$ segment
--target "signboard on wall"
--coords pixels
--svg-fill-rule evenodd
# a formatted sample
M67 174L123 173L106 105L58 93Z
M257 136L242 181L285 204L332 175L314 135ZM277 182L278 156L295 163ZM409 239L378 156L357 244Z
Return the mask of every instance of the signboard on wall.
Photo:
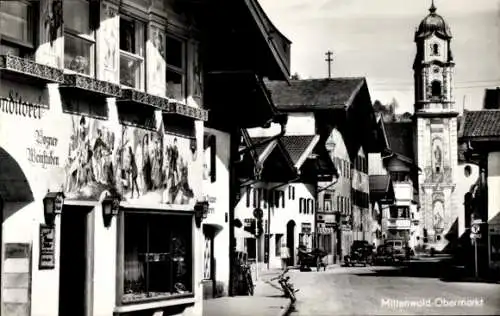
M54 269L55 265L55 227L48 226L44 224L40 224L40 244L39 267L40 270L50 269Z
M4 313L10 315L8 311L18 311L19 315L30 315L30 310L31 264L31 245L28 243L5 243L5 248L2 276L2 306L1 308Z
M312 229L311 228L311 223L301 223L301 232L304 234L310 234Z

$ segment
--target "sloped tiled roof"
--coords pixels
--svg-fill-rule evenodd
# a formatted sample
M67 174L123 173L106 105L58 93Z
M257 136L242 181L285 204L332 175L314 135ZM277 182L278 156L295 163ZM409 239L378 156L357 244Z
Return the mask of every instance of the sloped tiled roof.
M389 199L394 197L394 190L392 184L391 179L389 175L369 175L369 186L370 196L376 199L388 198Z
M267 81L265 82L272 95L272 99L277 108L283 110L289 110L306 108L310 109L327 108L343 108L350 105L354 97L365 82L365 79L361 77L355 77L351 78L312 79L302 80L291 80L289 84L283 81Z
M296 136L284 136L280 138L280 140L286 149L292 160L295 165L297 163L304 152L314 139L315 135L298 135Z
M415 161L415 157L413 149L413 122L391 122L389 123L385 123L385 129L391 151L398 154Z
M390 183L390 177L387 175L369 175L369 187L370 193L375 192L385 192L389 189Z
M469 111L464 111L463 122L463 127L460 136L465 138L486 137L500 137L500 110L496 110L490 109L491 110Z
M253 144L257 146L255 146L255 150L258 157L259 156L270 146L273 145L273 141L269 142L264 143L266 144L261 145L256 145L263 141L269 138L265 137L253 137L252 139L251 137L252 144Z
M317 158L316 165L318 170L325 174L333 175L333 176L337 177L339 176L338 171L331 157L328 152L323 143L317 143L315 147L314 151L318 156L318 160Z

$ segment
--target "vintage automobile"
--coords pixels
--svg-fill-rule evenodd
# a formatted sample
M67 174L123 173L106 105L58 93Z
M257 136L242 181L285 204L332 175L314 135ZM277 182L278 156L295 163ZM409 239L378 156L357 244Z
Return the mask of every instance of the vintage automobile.
M378 245L375 255L374 262L376 265L392 264L395 262L394 253L392 245L388 244Z
M407 243L402 240L387 240L384 244L392 246L394 254L395 259L398 261L402 261L411 259L412 256L414 256L414 250L409 247Z
M388 240L382 245L378 246L375 256L375 260L376 264L389 264L400 263L411 259L412 256L414 256L414 251L406 244L401 240Z
M355 240L351 246L350 253L349 255L344 256L344 266L354 266L360 264L364 266L373 264L373 253L374 249L373 245L369 244L368 241L361 240Z
M298 250L298 254L300 269L300 271L310 271L312 266L316 268L318 272L322 267L326 271L326 265L322 259L328 254L326 252L318 248L316 248L309 252L305 247L299 245Z

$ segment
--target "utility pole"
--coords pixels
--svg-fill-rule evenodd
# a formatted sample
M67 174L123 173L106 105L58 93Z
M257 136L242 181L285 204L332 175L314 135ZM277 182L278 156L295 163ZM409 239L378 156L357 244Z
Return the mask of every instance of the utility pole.
M334 52L328 51L324 54L328 57L324 60L328 63L328 77L330 80L331 76L331 64L333 60L332 56Z

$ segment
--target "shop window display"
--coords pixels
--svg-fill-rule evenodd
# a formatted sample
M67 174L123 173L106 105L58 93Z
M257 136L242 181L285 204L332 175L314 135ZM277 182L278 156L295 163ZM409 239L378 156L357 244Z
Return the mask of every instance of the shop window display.
M152 299L168 298L192 293L192 240L191 217L187 216L155 214L127 213L125 215L124 288L122 302L129 303Z

